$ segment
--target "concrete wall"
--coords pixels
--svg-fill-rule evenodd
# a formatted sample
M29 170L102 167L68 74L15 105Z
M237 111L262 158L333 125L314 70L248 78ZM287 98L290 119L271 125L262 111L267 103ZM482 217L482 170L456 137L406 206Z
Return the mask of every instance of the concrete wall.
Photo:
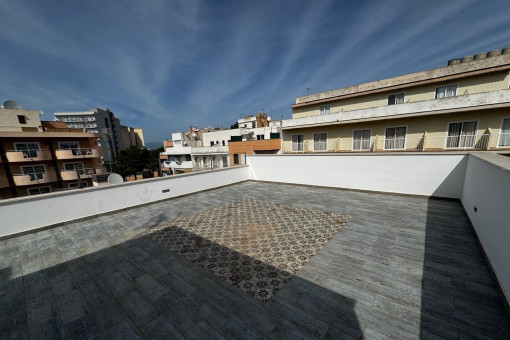
M248 180L249 176L248 167L236 167L205 172L150 179L113 185L54 193L37 196L0 201L0 237L54 224L73 220L161 200ZM167 189L171 190L165 193L161 191Z
M465 174L466 154L422 154L400 153L398 154L363 154L341 155L330 154L314 155L255 155L247 156L247 163L250 167L250 173L251 179L258 180L322 186L395 193L444 197L453 198L460 198Z
M40 128L41 126L40 116L41 116L43 112L39 110L8 109L0 108L0 131L22 131L22 128ZM25 116L26 124L20 124L18 119L18 115Z
M510 208L510 157L489 153L478 152L469 155L461 201L470 219L487 257L491 264L506 300L510 303L510 221L508 209Z

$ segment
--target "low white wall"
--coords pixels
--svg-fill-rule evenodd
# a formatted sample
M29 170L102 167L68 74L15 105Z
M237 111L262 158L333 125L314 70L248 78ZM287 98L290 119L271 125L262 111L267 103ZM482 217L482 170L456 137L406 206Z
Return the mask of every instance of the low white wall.
M0 201L0 237L27 231L37 228L112 211L196 192L248 180L249 176L249 170L247 166L230 168L144 180L99 187L94 187L77 190ZM171 189L166 193L161 191L166 189Z
M484 152L469 154L461 201L470 219L482 246L491 264L506 300L510 303L510 198L510 157Z
M247 156L247 163L250 167L250 178L256 180L323 186L342 188L418 195L435 196L453 198L460 198L465 174L466 154L440 154L422 153L418 154L401 153L397 154L320 154L280 155L253 155Z

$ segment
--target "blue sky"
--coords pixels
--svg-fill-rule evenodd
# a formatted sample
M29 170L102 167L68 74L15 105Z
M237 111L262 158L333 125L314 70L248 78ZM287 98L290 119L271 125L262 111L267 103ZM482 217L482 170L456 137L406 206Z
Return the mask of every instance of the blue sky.
M40 109L44 111L43 119L53 120L53 112L86 110L93 107L110 108L125 126L143 127L146 142L158 142L169 137L172 132L185 130L189 125L210 126L231 126L241 115L254 114L263 109L275 119L290 118L291 109L296 97L306 94L306 87L311 86L311 93L328 90L445 65L449 59L510 46L510 1L502 0L354 1L241 1L150 1L129 0L117 1L20 1L1 0L0 5L0 102L9 99L18 101L25 109Z

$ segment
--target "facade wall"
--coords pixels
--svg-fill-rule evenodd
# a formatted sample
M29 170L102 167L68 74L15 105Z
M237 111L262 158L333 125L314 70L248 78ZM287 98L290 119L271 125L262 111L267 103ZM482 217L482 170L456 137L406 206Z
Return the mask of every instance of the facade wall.
M363 129L370 129L372 138L377 138L381 141L384 140L386 127L407 126L407 148L412 149L414 144L417 148L425 135L428 137L429 144L428 145L430 149L442 149L446 140L449 123L465 121L477 121L477 135L492 134L492 137L487 137L491 148L496 148L503 118L510 118L510 109L506 108L499 109L484 110L461 112L447 114L382 120L342 124L283 130L283 138L284 152L291 152L291 147L292 135L298 134L302 134L306 144L313 145L314 133L327 132L327 152L344 151L352 151L353 131Z
M319 110L321 105L330 105L330 113L336 113L378 107L388 105L388 95L403 92L405 93L405 103L416 102L435 99L436 91L436 87L452 84L457 84L457 96L468 94L480 93L507 89L509 88L510 76L507 71L481 76L476 76L463 79L449 81L394 91L370 95L366 95L334 101L330 103L324 103L301 107L294 108L292 118L299 118L319 115Z
M256 151L266 151L269 153L276 153L280 150L281 146L281 139L266 139L264 140L242 141L231 142L229 145L229 152L230 164L234 164L234 154L242 155L252 155Z
M0 199L14 198L13 188L15 191L15 195L20 197L29 195L27 189L42 187L49 187L52 192L69 188L69 183L77 183L78 179L76 173L70 174L68 167L78 164L83 168L84 173L81 177L82 183L86 182L88 186L92 186L91 173L103 173L103 169L100 154L91 152L98 150L97 140L99 135L95 135L74 132L70 133L40 132L35 133L29 132L6 132L0 135L1 152L0 191ZM71 152L71 157L65 158L58 155L61 142L78 142L82 155L75 155ZM20 152L16 150L15 143L36 143L40 146L35 158L23 156ZM45 174L42 179L31 181L23 174L23 169L25 167L43 166ZM7 182L7 186L1 184Z
M8 109L0 108L0 131L22 131L23 128L31 128L38 129L40 132L41 124L40 117L43 112L39 110ZM17 116L23 116L26 123L21 124Z

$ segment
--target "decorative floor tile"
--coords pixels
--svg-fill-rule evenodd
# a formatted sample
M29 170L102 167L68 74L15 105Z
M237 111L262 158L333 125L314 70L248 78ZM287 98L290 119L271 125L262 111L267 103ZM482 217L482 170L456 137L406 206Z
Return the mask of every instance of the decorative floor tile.
M302 208L245 198L226 205L209 209L194 215L178 219L148 231L151 238L181 256L261 301L267 301L275 294L308 262L318 253L351 217L346 215L320 210Z

